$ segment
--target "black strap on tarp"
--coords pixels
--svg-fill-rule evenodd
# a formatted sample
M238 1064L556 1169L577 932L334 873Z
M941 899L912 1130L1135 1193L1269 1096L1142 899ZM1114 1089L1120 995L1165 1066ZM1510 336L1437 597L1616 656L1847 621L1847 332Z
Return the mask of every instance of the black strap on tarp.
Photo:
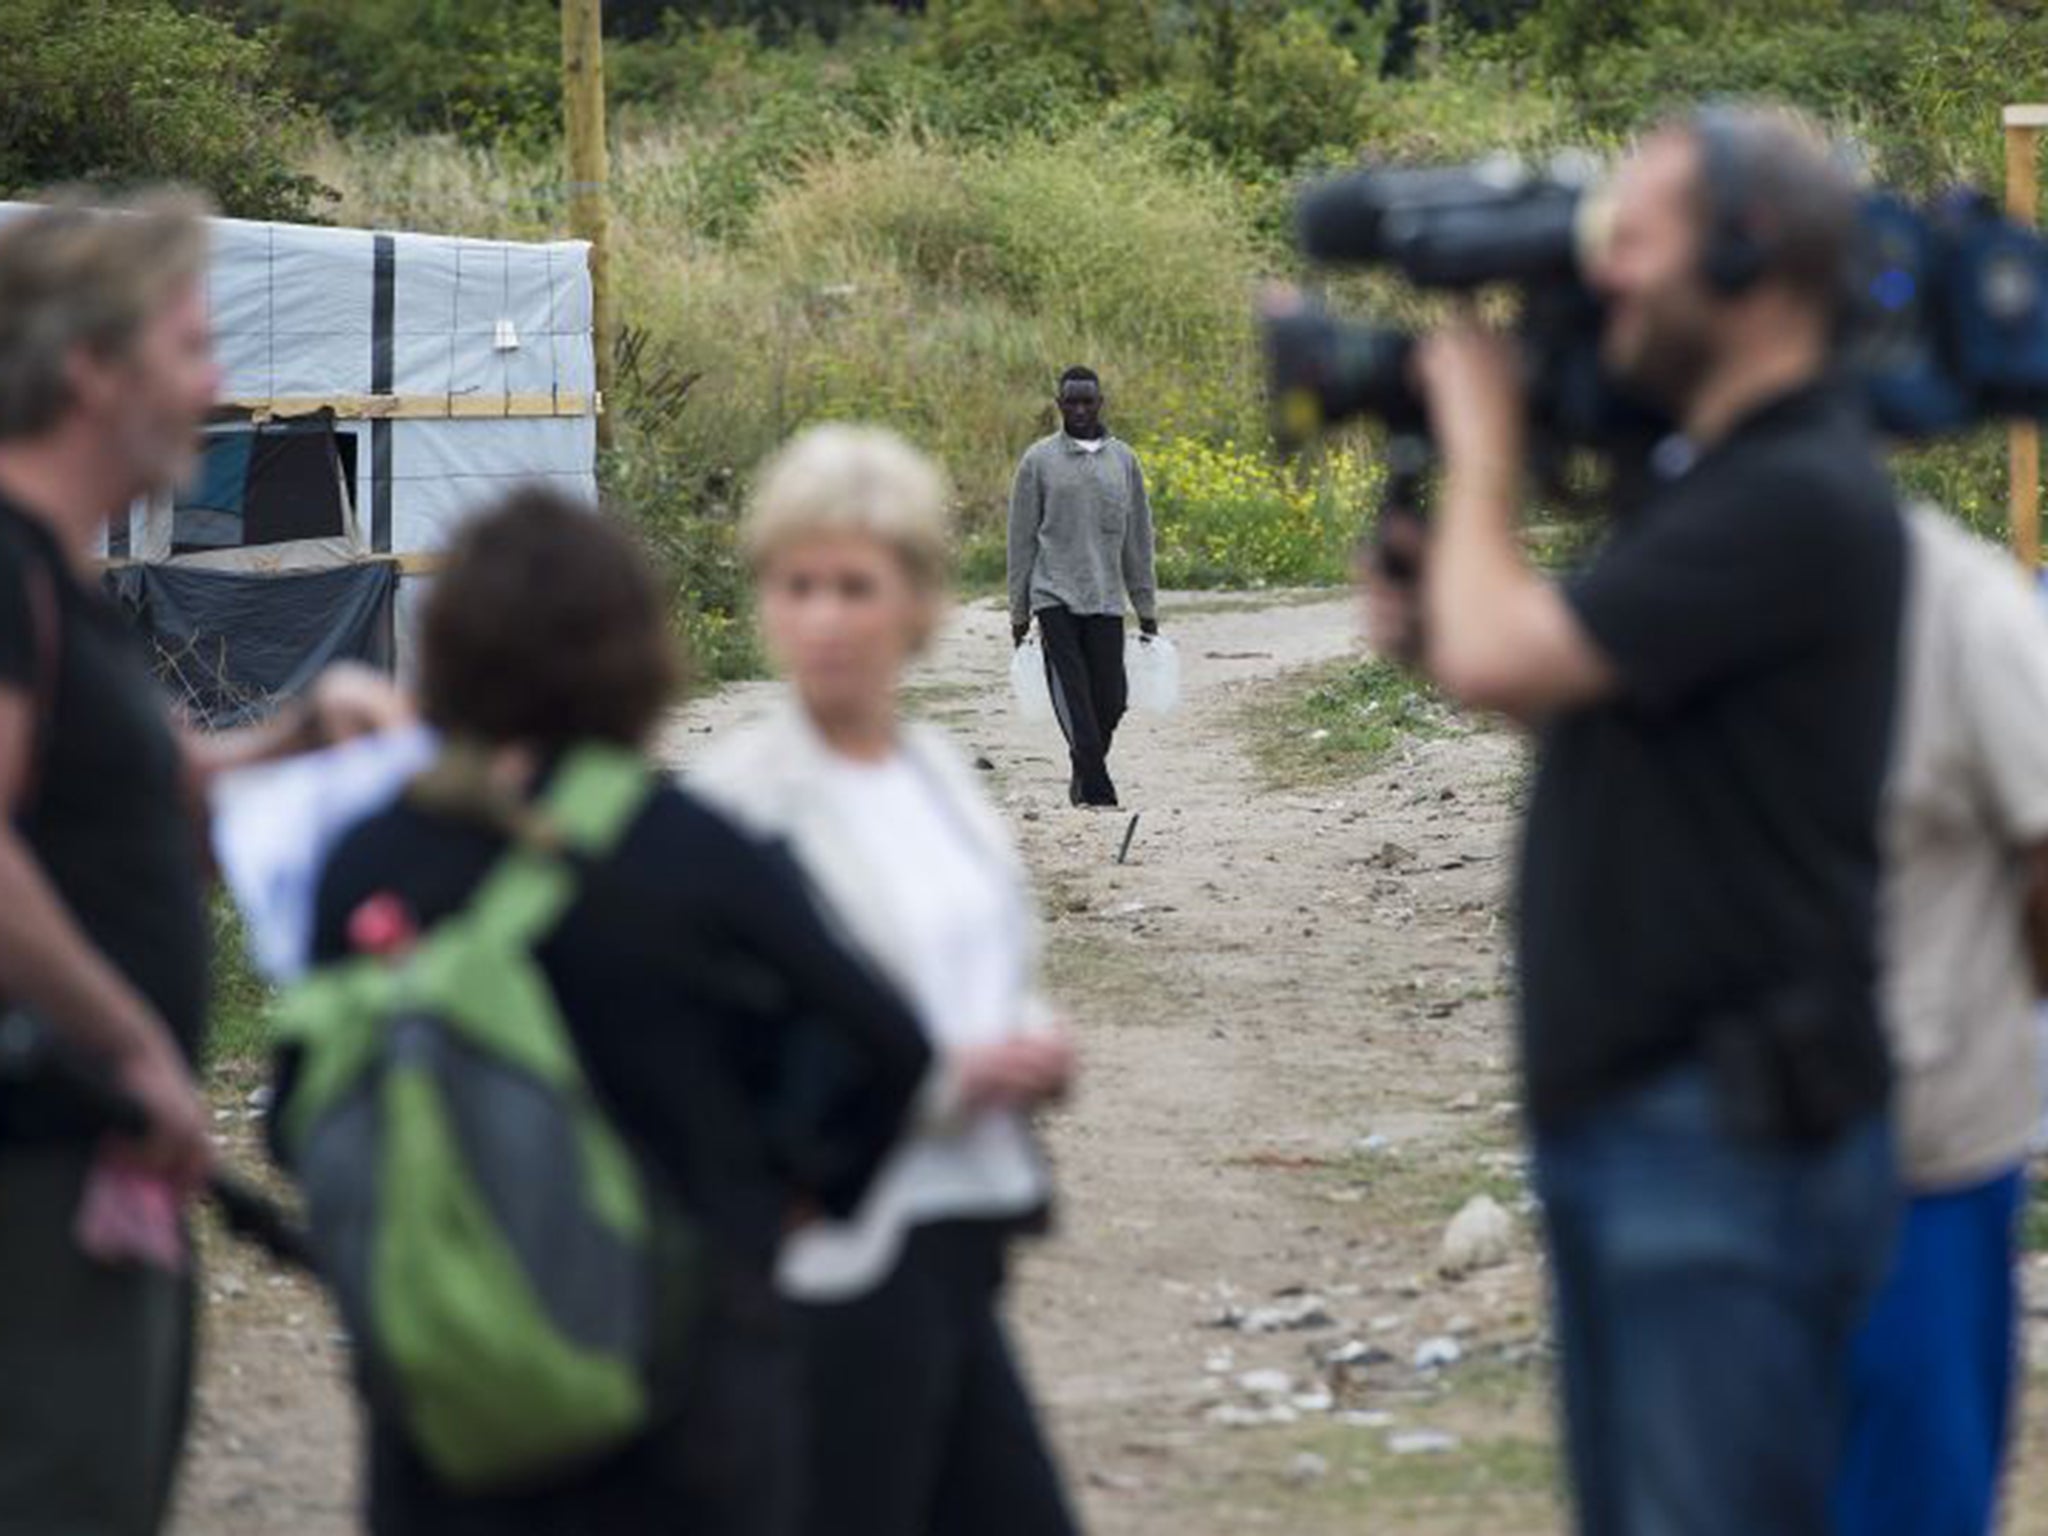
M395 371L395 295L396 251L395 238L387 233L373 237L373 264L371 394L381 395L393 394ZM393 452L392 421L380 416L370 422L371 473L370 542L373 550L385 554L393 548Z

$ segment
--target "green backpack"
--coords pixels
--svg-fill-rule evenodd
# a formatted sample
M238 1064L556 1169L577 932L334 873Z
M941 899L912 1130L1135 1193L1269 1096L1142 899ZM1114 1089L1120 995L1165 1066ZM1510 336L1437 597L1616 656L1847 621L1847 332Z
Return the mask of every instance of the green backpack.
M394 1416L429 1467L451 1486L475 1493L543 1482L620 1447L651 1428L702 1290L701 1244L654 1188L594 1097L535 951L578 897L585 866L610 854L647 800L654 781L638 757L588 746L569 755L465 907L432 926L405 955L355 957L315 970L279 1000L279 1042L299 1051L297 1071L281 1108L284 1145L305 1193L309 1228L374 1404ZM450 768L452 757L428 772L415 792Z

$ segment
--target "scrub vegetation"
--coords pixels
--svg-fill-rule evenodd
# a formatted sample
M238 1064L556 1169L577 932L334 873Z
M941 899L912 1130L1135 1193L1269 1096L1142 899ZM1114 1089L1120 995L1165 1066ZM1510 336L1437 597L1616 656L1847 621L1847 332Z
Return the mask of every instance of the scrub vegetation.
M999 526L1009 471L1023 445L1052 426L1049 383L1063 364L1086 359L1108 379L1114 427L1142 451L1156 481L1164 580L1185 586L1337 581L1374 493L1372 440L1360 431L1305 462L1282 462L1267 436L1250 299L1260 280L1296 275L1286 236L1288 190L1299 176L1359 159L1413 160L1583 145L1602 151L1667 104L1706 92L1778 94L1813 109L1862 145L1881 174L1919 186L1999 177L1998 107L2048 70L2048 14L2016 0L1320 0L938 0L872 8L829 0L614 1L608 5L621 358L607 487L668 560L684 624L712 676L756 667L731 529L751 465L798 425L850 414L897 425L943 456L958 484L967 575L985 584L1001 566ZM534 238L562 232L556 9L540 0L0 0L0 45L9 61L0 124L0 191L174 177L207 187L228 212ZM1991 526L2003 503L1996 433L1913 457L1908 480L1973 522ZM1348 277L1333 286L1383 318L1416 317L1412 300Z
M1262 692L1247 708L1247 723L1256 761L1274 786L1294 787L1351 780L1378 767L1409 743L1441 737L1466 728L1425 682L1387 661L1347 661L1308 670Z

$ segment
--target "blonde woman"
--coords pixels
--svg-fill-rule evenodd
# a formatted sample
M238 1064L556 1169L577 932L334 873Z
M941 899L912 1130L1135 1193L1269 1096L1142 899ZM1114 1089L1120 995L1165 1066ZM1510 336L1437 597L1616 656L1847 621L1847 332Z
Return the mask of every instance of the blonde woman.
M1036 917L1021 861L968 766L941 732L902 720L898 695L904 667L929 643L943 614L949 545L945 485L937 468L898 437L880 429L826 425L801 435L766 465L743 532L768 644L792 691L772 718L715 746L693 776L698 790L757 831L784 840L852 941L911 1001L936 1052L917 1123L852 1219L809 1225L787 1243L779 1278L800 1312L811 1413L808 1536L1066 1536L1076 1527L1007 1342L997 1305L1012 1238L1044 1225L1053 1189L1029 1122L1033 1111L1068 1090L1074 1054L1036 988Z

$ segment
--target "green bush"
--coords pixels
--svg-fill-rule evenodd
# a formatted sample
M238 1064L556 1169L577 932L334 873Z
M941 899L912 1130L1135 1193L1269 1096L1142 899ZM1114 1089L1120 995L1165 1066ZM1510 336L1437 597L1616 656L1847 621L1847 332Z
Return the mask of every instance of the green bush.
M1187 130L1208 144L1226 161L1251 174L1296 167L1314 155L1338 156L1356 151L1363 132L1378 65L1339 41L1324 20L1308 12L1291 10L1221 48L1213 41L1206 67L1182 96L1182 119Z
M1159 580L1167 587L1260 586L1334 584L1348 580L1352 548L1372 509L1381 471L1376 461L1355 446L1334 446L1315 459L1284 462L1227 441L1219 446L1187 438L1159 442L1139 450L1154 514Z
M6 59L4 97L0 99L0 195L19 195L64 182L112 189L174 180L206 191L228 214L256 218L312 218L320 210L323 187L294 163L310 136L310 120L273 78L273 55L267 43L243 38L216 19L181 14L163 0L0 0L0 58Z
M341 129L390 135L405 130L454 133L473 143L548 143L558 138L560 121L560 24L556 8L545 0L274 0L275 33L287 83Z
M986 74L993 70L1041 71L1070 76L1106 97L1157 82L1168 61L1162 41L1160 7L1155 0L930 0L918 45L922 54L955 76Z
M752 617L750 576L737 548L737 510L734 478L719 468L695 465L665 450L660 441L637 429L628 412L621 443L605 465L606 497L611 509L638 529L671 600L671 606L695 680L716 681L758 675L762 664Z
M1951 440L1916 448L1899 455L1893 464L1904 494L1935 503L1986 537L2003 541L2006 531L2007 505L2006 429L1995 424Z
M2035 7L2005 7L1978 0L1919 0L1919 4L1851 4L1846 0L1737 0L1667 0L1616 7L1598 0L1546 5L1516 36L1552 88L1569 97L1586 125L1600 134L1622 133L1685 102L1719 94L1783 99L1810 111L1864 143L1885 178L1923 188L1958 179L1992 182L1998 173L1998 110L2019 82L2048 74L2048 18Z

